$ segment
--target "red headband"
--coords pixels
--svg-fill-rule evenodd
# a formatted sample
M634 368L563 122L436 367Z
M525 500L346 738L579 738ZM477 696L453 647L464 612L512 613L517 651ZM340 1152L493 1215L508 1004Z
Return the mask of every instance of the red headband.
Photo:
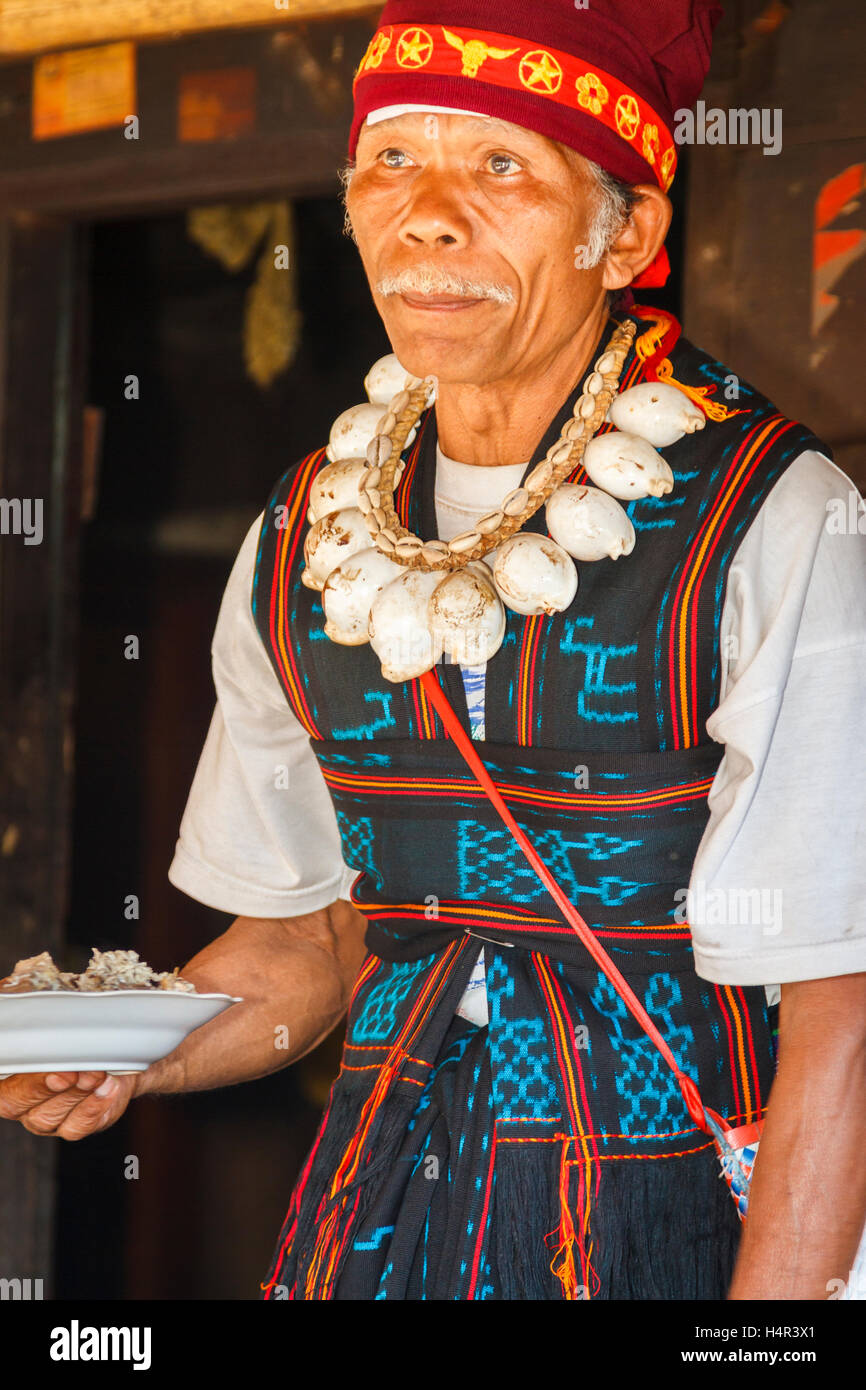
M621 140L640 161L644 171L631 181L644 181L649 171L663 190L669 190L677 166L677 150L670 129L649 102L614 75L568 52L514 36L487 31L438 25L394 24L377 30L354 76L355 114L350 140L350 157L354 157L358 133L368 113L380 106L431 99L431 79L435 79L436 104L460 106L501 117L561 140L561 118L573 122L575 115L592 118ZM518 107L509 115L508 92L543 104L530 122ZM467 92L466 78L478 80L477 91ZM458 79L458 86L449 92L448 79Z

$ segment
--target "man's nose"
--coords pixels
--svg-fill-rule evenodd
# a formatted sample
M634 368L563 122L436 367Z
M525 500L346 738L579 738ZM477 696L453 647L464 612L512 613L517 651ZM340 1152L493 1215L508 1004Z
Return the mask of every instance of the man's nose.
M453 175L426 170L414 181L409 205L401 223L399 236L403 243L416 249L422 247L467 246L471 238L471 224L465 212L459 182Z

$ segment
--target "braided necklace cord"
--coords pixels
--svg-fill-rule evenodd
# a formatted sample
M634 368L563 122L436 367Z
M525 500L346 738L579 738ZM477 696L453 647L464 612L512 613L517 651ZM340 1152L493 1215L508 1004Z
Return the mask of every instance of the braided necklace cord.
M636 323L630 319L617 326L607 346L586 378L570 419L560 437L521 485L506 496L498 510L480 519L473 528L446 543L439 540L425 541L404 528L397 517L393 494L404 467L401 456L408 437L427 404L434 378L428 378L398 393L390 403L379 432L368 447L366 456L369 466L359 481L359 507L364 515L373 545L400 565L429 572L455 570L481 558L520 530L581 462L587 445L603 422L618 389L622 369L636 333Z

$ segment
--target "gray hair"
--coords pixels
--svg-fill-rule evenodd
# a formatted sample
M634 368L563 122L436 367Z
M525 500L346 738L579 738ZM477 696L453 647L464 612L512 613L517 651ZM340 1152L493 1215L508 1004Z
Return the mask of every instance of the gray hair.
M587 160L588 171L596 183L596 204L589 230L584 268L593 268L602 261L618 236L629 221L633 210L640 197L632 185L618 180L596 163Z
M596 200L582 263L582 268L593 268L602 261L619 234L627 224L639 197L632 185L618 180L593 161L583 159L584 163L595 184ZM346 197L355 166L349 161L339 171L341 195L345 213L343 231L352 241L356 240L349 216Z

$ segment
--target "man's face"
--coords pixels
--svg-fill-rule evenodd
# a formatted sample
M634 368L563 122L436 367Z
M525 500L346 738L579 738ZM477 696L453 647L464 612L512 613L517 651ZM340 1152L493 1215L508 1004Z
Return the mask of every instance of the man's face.
M525 373L528 382L551 361L603 299L602 266L581 270L580 248L585 246L598 194L584 160L545 137L503 121L474 116L410 113L361 128L354 172L347 193L347 207L374 299L397 357L412 374L481 385Z

